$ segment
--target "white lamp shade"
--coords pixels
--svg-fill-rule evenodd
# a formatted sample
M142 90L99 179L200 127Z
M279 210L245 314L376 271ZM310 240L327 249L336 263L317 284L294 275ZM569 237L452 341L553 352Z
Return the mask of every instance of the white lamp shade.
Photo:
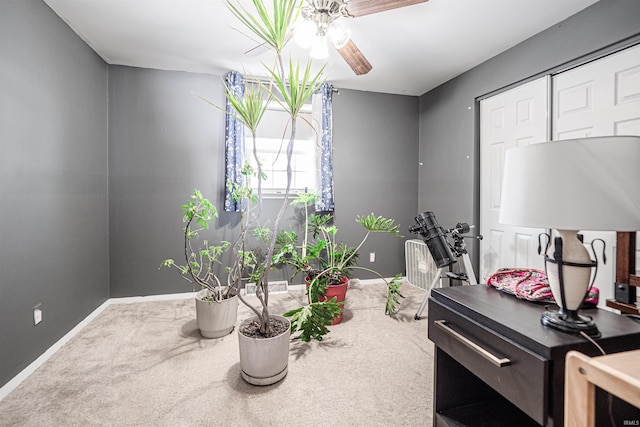
M610 136L554 141L510 149L506 152L503 176L499 223L520 226L571 230L634 231L640 230L640 136Z

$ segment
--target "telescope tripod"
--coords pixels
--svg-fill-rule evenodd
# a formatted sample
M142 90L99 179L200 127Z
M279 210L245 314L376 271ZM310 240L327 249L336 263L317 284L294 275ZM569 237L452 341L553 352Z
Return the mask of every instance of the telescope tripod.
M454 234L455 243L454 248L458 258L462 258L462 269L465 271L459 273L447 272L446 275L450 280L458 280L469 285L476 285L478 284L468 253L466 249L466 245L463 240L463 236L458 234ZM414 317L415 320L420 320L423 311L426 305L432 289L436 284L438 280L440 280L445 267L449 267L456 261L453 261L448 265L438 268L423 301Z

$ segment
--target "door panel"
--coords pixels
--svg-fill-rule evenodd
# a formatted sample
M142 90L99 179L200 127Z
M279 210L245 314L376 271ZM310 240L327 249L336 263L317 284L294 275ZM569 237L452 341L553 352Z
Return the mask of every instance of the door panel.
M553 77L553 98L554 102L553 139L557 140L580 137L615 135L640 135L640 46L636 46L557 75ZM584 231L585 243L588 248L594 239L601 238L606 242L607 265L603 265L600 254L598 255L599 265L595 286L600 290L600 306L605 307L606 299L613 297L614 290L613 283L615 279L615 247L616 243L615 232L606 232ZM635 257L640 260L640 250ZM637 247L640 248L640 235Z
M480 243L480 282L485 281L487 277L499 268L514 267L544 268L542 257L537 254L537 235L545 230L503 225L498 222L504 161L506 150L519 146L548 141L548 94L549 78L545 77L481 101L481 175L480 214L481 234L485 237Z

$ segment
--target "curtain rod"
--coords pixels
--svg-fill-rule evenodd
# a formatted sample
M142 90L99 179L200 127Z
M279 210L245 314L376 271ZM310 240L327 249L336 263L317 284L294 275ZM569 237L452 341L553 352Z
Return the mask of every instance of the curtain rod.
M271 81L265 78L247 77L243 76L242 78L245 83L250 83L257 84L261 83L267 85L272 82ZM338 89L334 87L332 90L332 92L339 94L339 89Z

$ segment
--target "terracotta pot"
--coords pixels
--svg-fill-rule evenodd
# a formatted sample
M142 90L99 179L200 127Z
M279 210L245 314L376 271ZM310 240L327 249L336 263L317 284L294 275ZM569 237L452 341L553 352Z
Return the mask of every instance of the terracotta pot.
M255 385L268 385L276 383L286 376L288 369L290 334L291 329L289 320L281 316L271 315L271 317L285 322L288 326L285 332L278 336L270 338L254 338L245 336L241 332L244 326L258 319L254 316L241 322L238 331L241 372L242 378L249 383Z
M345 276L343 276L342 281L339 285L332 285L327 287L327 290L324 296L319 298L319 302L330 300L334 297L337 297L336 302L344 302L345 300L348 287L349 279ZM339 324L342 320L344 308L343 304L340 308L340 314L333 319L332 325ZM307 289L309 286L309 278L306 278Z
M219 302L214 301L210 302L203 299L208 295L208 291L205 289L200 291L196 295L196 308L197 326L202 336L206 338L219 338L227 335L232 332L237 320L238 296L234 296L231 298L225 299Z

